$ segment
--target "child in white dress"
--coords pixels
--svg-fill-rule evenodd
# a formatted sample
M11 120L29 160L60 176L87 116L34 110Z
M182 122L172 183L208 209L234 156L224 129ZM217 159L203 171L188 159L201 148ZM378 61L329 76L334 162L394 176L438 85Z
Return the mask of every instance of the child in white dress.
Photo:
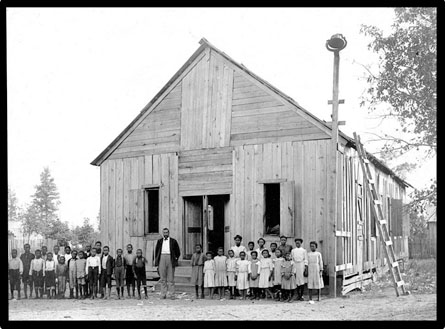
M282 280L281 271L281 265L283 261L282 253L280 249L276 249L275 253L276 257L273 261L274 266L273 283L273 288L272 292L275 296L276 301L280 301L280 297L282 297L280 293L281 291L281 284Z
M215 284L215 263L211 256L213 256L212 252L208 251L206 255L207 260L205 261L203 270L204 276L204 288L208 288L209 289L209 293L210 299L213 299L213 296Z
M307 253L308 259L308 280L309 300L312 300L312 289L318 289L318 297L317 301L320 301L320 296L321 290L324 286L322 275L323 269L323 264L321 252L315 251L318 246L315 241L311 241L310 246L311 252Z
M228 253L229 256L226 261L226 267L228 283L230 295L230 299L234 299L234 295L235 291L236 283L235 277L236 273L236 262L238 259L234 257L234 253L233 250L229 250Z
M266 248L262 252L262 257L260 260L260 266L259 283L259 288L266 293L265 294L266 301L269 295L272 299L274 297L273 296L270 290L270 282L272 278L273 274L273 264L272 260L269 256L269 252Z
M218 290L220 300L224 300L224 292L225 288L227 285L227 279L226 264L227 258L224 254L224 249L220 246L217 251L218 255L214 257L215 269L215 286Z
M250 263L249 261L245 259L246 253L242 250L239 255L240 257L241 258L236 260L236 273L235 278L237 286L237 288L240 292L242 296L242 297L239 298L245 300L246 298L247 289L249 288L249 268Z

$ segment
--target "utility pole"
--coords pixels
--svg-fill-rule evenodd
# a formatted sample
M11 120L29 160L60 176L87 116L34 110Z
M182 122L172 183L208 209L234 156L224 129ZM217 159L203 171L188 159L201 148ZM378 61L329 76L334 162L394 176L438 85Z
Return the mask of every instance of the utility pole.
M328 196L330 199L328 210L329 223L333 223L333 227L330 226L328 232L329 235L328 240L332 243L328 243L328 249L330 253L333 253L329 259L333 259L333 263L329 267L329 285L330 295L335 298L337 295L337 277L336 273L337 253L337 245L336 230L338 218L338 177L337 173L338 167L338 105L344 103L344 100L338 100L339 88L339 61L340 59L339 52L346 47L347 42L342 34L334 34L330 39L326 41L326 48L330 51L334 53L333 82L333 95L332 100L328 101L328 104L332 104L332 124L331 129L332 133L331 138L331 155L329 159L329 181Z

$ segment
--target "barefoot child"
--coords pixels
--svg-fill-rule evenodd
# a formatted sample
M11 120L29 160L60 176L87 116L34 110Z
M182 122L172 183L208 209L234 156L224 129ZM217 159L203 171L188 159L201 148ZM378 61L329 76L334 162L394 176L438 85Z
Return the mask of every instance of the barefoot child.
M85 252L81 250L78 254L78 258L75 263L75 273L77 282L77 286L76 289L78 289L79 293L79 298L81 299L85 299L87 295L86 284L86 265ZM77 290L76 293L77 295Z
M56 273L58 284L58 298L65 298L66 282L66 278L68 274L68 268L66 263L65 262L65 258L64 256L60 256L58 262L56 266Z
M209 289L209 293L210 299L213 299L213 296L215 284L215 263L213 259L212 258L212 252L208 251L206 254L206 260L204 264L203 272L204 274L204 288L208 288Z
M90 298L90 299L94 299L97 298L97 287L98 277L100 276L101 270L100 258L96 255L96 248L92 248L90 257L87 258L86 266L85 270L88 277L89 284Z
M68 272L69 287L70 291L69 299L74 299L74 293L74 289L76 289L76 296L75 298L78 299L78 293L76 268L77 252L76 250L72 250L71 255L70 253L71 256L67 262Z
M51 300L51 297L55 295L55 288L56 272L55 274L56 268L56 264L54 260L53 261L53 256L51 252L47 252L46 257L47 258L45 262L45 287L47 291L47 298Z
M20 258L17 257L17 250L12 248L11 252L12 260L11 258L8 262L8 271L10 283L11 297L11 299L15 300L14 294L14 290L17 290L18 298L16 299L20 300L20 279L23 274L23 264Z
M309 296L309 300L312 300L312 289L318 289L318 296L317 301L320 301L320 296L321 290L324 286L322 275L323 269L323 264L321 252L315 251L318 246L315 241L310 241L310 247L311 251L307 254L308 258L308 282Z
M43 283L45 274L44 272L45 270L44 265L45 265L43 260L41 257L41 252L38 248L35 252L35 257L31 262L29 273L29 275L33 277L32 278L35 290L36 295L35 299L42 298L43 290ZM40 293L40 298L39 295L39 291Z
M230 295L230 299L234 299L235 290L236 284L235 275L236 277L236 262L238 259L234 257L234 253L233 250L229 250L228 253L229 256L226 261L226 267L228 283Z
M35 257L35 255L30 252L30 244L26 243L28 244L24 244L24 252L20 257L21 260L23 265L23 271L22 280L24 287L24 295L26 299L28 298L27 291L27 287L29 284L29 298L32 298L33 283L32 279L32 275L29 274L31 263L31 262Z
M281 283L282 301L292 302L293 291L296 287L295 280L295 265L289 252L285 253L285 260L281 264L281 271L282 281Z
M246 253L242 250L239 255L240 259L236 259L236 273L235 277L237 288L241 294L243 296L239 298L245 300L246 298L247 289L249 288L249 266L250 262L249 261L245 259Z
M124 259L122 255L123 251L122 249L118 249L115 261L114 274L115 275L116 287L118 299L121 299L121 295L122 295L122 299L126 299L124 297L124 282L125 272Z
M104 246L103 249L103 253L101 259L101 277L100 275L101 280L100 284L101 290L101 298L104 299L110 299L111 297L111 284L114 265L114 261L113 257L109 254L109 246ZM108 296L106 290L106 286L108 286ZM144 273L145 275L145 270Z
M296 293L297 291L296 299L301 301L305 300L303 298L304 287L306 279L305 280L304 273L305 269L307 269L308 265L308 258L307 253L305 249L301 247L303 241L300 237L295 239L296 246L291 252L292 259L295 264L296 270L295 280L296 282Z
M280 302L281 283L282 279L281 270L281 265L284 260L280 249L275 250L276 257L273 261L274 265L273 286L273 292L275 295L275 299Z
M196 244L195 248L195 252L192 256L191 260L192 268L192 272L191 281L195 286L196 297L198 300L199 296L199 287L201 290L201 298L204 299L203 273L203 269L205 260L205 256L203 252L202 251L202 245L200 244Z
M224 292L225 288L227 285L227 279L226 264L227 258L224 254L224 249L220 246L217 251L217 256L214 257L215 267L215 286L218 290L220 300L224 300Z
M263 257L260 260L260 267L259 280L258 285L259 283L259 288L265 293L266 301L268 297L269 297L273 299L273 296L270 290L270 282L272 278L273 274L273 264L272 260L269 256L269 252L267 249L263 249L262 254Z
M146 278L146 264L148 261L142 255L142 251L141 249L137 249L136 254L136 258L134 259L133 266L134 277L136 278L138 297L139 301L141 298L141 284L144 289L145 297L145 299L148 299L147 289Z
M259 279L258 278L260 271L260 262L257 258L258 253L255 250L251 252L251 260L249 263L248 271L249 275L249 287L252 296L250 298L251 300L255 299L259 300L259 292L258 283Z
M131 297L135 298L135 281L134 274L132 269L132 265L136 256L133 252L133 248L132 244L128 244L127 247L127 252L124 256L125 273L126 275L125 279L127 288L127 292L128 298L132 298ZM130 293L130 285L132 288L132 296Z

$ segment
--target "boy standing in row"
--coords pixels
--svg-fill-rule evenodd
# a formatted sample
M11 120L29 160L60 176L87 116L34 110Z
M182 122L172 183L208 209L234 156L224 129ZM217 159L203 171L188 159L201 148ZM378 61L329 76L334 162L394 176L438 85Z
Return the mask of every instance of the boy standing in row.
M8 262L8 273L10 282L11 298L11 299L15 300L14 294L14 290L17 290L18 294L18 295L17 299L20 300L20 277L22 276L23 272L23 264L21 260L22 259L17 258L17 250L12 248L11 252L12 260L11 258Z

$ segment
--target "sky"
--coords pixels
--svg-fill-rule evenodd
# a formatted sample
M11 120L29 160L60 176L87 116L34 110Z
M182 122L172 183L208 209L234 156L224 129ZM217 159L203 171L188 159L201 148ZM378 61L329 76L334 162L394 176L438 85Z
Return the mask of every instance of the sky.
M372 152L378 150L378 144L365 141L376 138L368 133L393 132L398 124L388 121L381 124L359 104L367 85L362 64L375 68L379 57L367 49L370 39L359 33L361 24L376 25L388 34L394 19L394 11L390 8L7 8L7 91L8 183L15 192L20 205L30 202L44 167L49 167L60 194L59 218L72 226L81 225L85 216L94 221L100 210L100 168L90 164L138 114L186 61L199 46L199 40L204 37L212 44L295 100L306 109L321 119L329 121L332 107L326 103L332 96L333 53L326 50L325 43L334 33L342 33L348 41L347 47L340 52L340 84L339 95L346 103L339 106L339 119L347 122L340 129L352 138L354 131L361 135L366 149ZM423 187L436 173L434 158L409 175L406 180L417 188Z

